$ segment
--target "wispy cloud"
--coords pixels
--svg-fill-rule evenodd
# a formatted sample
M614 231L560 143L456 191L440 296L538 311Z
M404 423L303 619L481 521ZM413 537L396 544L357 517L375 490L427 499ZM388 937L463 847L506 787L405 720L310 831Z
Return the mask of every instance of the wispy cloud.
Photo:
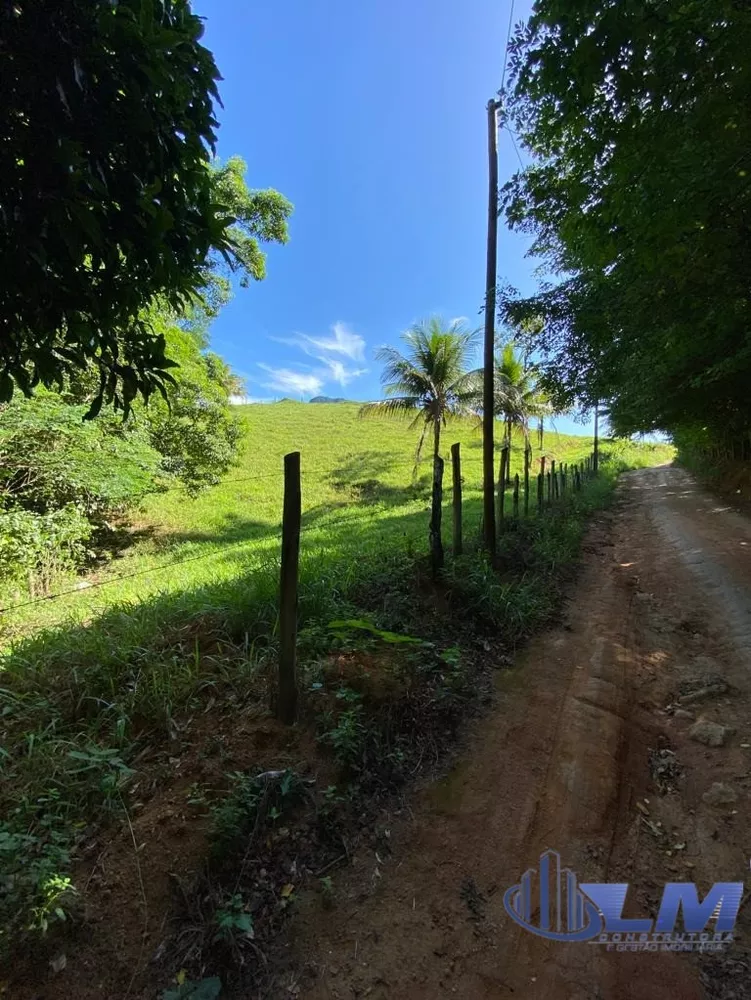
M269 337L275 342L294 347L318 362L318 367L297 365L295 370L288 368L272 368L267 365L259 365L273 376L273 382L263 384L268 387L290 392L318 394L328 381L344 386L367 372L367 368L351 365L347 361L356 362L364 360L366 344L364 338L355 332L346 323L338 322L332 325L329 336L314 336L299 334L292 337Z
M230 396L229 401L231 405L244 405L262 403L269 403L274 402L274 397L256 397L245 394L234 394Z
M271 339L281 343L297 347L307 354L318 358L321 353L343 355L354 361L360 361L364 360L365 342L363 337L353 331L344 322L336 322L331 328L331 335L319 337L301 334L288 338L271 337Z
M354 379L367 372L367 369L361 368L349 368L343 363L337 360L323 357L318 358L324 364L325 364L332 379L342 386L345 386Z
M262 383L264 387L282 392L288 392L300 395L314 395L319 394L323 386L323 379L317 375L294 371L287 368L275 368L264 363L259 363L259 367L268 373L270 380Z

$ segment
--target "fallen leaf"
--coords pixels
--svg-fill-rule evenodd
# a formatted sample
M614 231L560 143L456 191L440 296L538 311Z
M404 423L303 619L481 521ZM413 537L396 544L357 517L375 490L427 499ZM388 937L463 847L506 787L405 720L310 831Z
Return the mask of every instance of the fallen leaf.
M175 977L175 981L180 987L184 984L187 978L187 970L183 968L184 969L180 969Z
M58 957L52 959L49 963L52 970L56 974L64 970L67 964L67 959L65 953L61 953Z
M281 898L288 898L292 893L294 889L294 885L290 883L284 885L281 891Z

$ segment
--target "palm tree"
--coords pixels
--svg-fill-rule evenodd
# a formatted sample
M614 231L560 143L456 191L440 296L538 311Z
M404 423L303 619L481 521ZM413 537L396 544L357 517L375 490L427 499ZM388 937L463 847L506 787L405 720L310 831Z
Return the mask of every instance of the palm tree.
M498 520L503 518L502 501L504 482L510 479L510 466L512 435L514 427L519 428L524 436L525 450L531 450L530 437L530 420L534 417L538 418L540 429L545 415L552 412L547 396L539 387L534 367L528 366L517 352L513 340L500 346L495 358L494 403L495 416L502 419L505 432L498 477Z
M501 349L496 359L495 402L495 414L503 419L506 439L510 446L513 427L520 428L529 447L529 428L531 418L537 417L541 428L545 416L552 411L546 395L539 387L534 369L525 365L521 357L516 352L514 342L508 342Z
M447 323L438 317L432 317L411 327L401 338L407 349L404 354L394 347L380 348L375 357L384 364L381 380L386 399L363 405L360 416L387 415L415 415L410 427L422 427L417 447L415 465L419 462L426 435L433 430L433 498L430 534L434 568L438 569L444 563L440 530L441 510L441 469L440 446L441 430L450 418L469 414L476 404L478 389L477 373L466 371L476 343L477 332L468 330L460 320Z

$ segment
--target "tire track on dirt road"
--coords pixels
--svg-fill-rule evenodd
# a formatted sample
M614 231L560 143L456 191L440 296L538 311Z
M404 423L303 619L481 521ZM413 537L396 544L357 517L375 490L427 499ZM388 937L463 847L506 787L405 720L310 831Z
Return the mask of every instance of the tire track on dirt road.
M462 759L447 777L416 792L412 820L393 823L391 855L386 861L363 848L337 883L338 905L329 913L321 913L316 902L302 902L292 946L312 976L300 995L317 1000L344 998L523 998L527 1000L701 1000L750 997L729 973L733 962L712 962L688 954L612 954L594 945L550 942L521 929L504 913L502 898L547 847L556 849L581 880L632 883L626 916L653 916L665 881L696 881L705 892L712 882L742 880L751 856L750 765L744 737L751 711L745 642L751 575L744 541L751 540L749 523L705 497L680 469L660 468L626 474L619 488L619 504L593 524L585 544L581 570L562 625L532 640L511 670L499 671L496 706L473 727ZM694 706L699 717L729 723L738 734L728 746L710 749L690 739L691 713L674 711L680 692L709 673L726 679L728 695ZM735 784L734 810L712 808L702 797L715 780ZM675 760L675 780L665 785L652 766L665 753Z

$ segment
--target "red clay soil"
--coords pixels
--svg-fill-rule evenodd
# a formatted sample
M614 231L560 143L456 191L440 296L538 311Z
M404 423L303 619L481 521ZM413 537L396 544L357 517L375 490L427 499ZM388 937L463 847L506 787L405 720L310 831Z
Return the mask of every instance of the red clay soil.
M503 895L548 847L557 850L582 881L630 882L626 916L655 916L665 881L695 881L703 894L716 881L744 881L751 857L751 522L701 492L684 472L668 467L628 473L621 484L619 505L592 526L581 573L562 625L532 642L512 670L499 671L496 707L474 726L461 760L445 779L420 788L411 804L411 819L388 822L390 853L361 849L349 870L333 874L336 906L324 912L318 895L303 896L291 931L299 969L280 994L330 1000L334 998L522 998L526 1000L691 1000L751 997L751 979L745 959L750 920L743 905L733 946L717 960L689 954L612 952L586 943L551 943L517 926L503 910ZM696 719L714 720L735 729L725 746L710 749L687 736ZM737 800L719 808L702 799L715 781L731 786ZM679 696L708 686L711 692L675 710Z

